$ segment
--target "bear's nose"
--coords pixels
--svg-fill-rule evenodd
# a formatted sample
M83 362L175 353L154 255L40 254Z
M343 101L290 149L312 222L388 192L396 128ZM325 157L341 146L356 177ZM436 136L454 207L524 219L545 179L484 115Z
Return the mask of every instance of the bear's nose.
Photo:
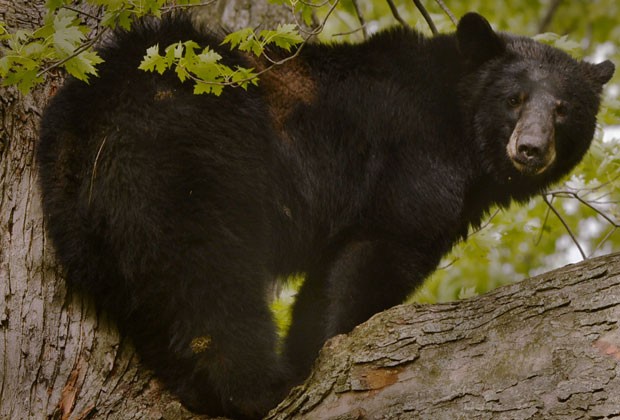
M523 161L525 163L537 160L541 158L543 154L542 149L538 143L535 139L525 138L524 137L518 145L517 151L519 160Z

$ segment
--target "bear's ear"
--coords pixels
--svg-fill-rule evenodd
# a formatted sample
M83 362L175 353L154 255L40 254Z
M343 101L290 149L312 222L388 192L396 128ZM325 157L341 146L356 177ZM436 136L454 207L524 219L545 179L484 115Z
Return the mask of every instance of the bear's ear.
M601 86L605 84L610 80L614 73L615 69L615 66L610 60L606 60L598 64L593 64L586 62L582 62L582 66L587 77L594 82L600 84Z
M501 38L495 33L487 20L477 13L468 13L461 18L458 24L456 33L459 52L471 65L477 66L505 51L505 45Z

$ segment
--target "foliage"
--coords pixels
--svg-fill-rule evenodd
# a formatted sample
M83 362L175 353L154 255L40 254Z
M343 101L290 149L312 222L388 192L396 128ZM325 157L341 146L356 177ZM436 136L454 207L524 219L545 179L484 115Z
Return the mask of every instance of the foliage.
M138 2L131 0L48 0L47 7L48 12L43 26L32 31L20 30L9 34L0 21L0 75L3 85L15 85L24 94L28 93L35 85L43 81L45 73L58 67L64 68L71 75L87 83L91 76L97 76L96 65L102 61L93 47L103 34L111 28L118 27L129 30L134 19L147 15L159 17L164 13L169 13L179 8L202 5L201 0L176 0L172 2L161 0L145 0ZM161 74L168 69L174 69L181 80L191 79L195 84L194 93L211 93L219 95L225 85L247 87L249 83L257 84L257 74L251 69L239 67L233 69L220 62L221 56L208 48L197 53L198 45L190 41L164 47L165 54L161 56L159 46L153 46L147 51L140 68L146 71L157 71ZM272 30L263 30L257 33L251 27L229 34L223 42L257 56L263 55L267 47L272 44L287 51L304 41L294 24L283 24ZM86 19L95 19L95 28L91 30ZM88 14L89 7L98 10L96 15ZM302 7L304 11L313 9L306 4ZM296 9L301 8L293 4Z
M599 119L601 125L590 152L571 177L547 194L524 206L513 206L509 209L493 210L481 230L471 233L468 241L457 246L413 299L422 302L435 302L467 297L522 278L589 256L620 250L619 218L620 180L620 70L608 86ZM134 18L146 15L160 16L178 9L201 5L201 0L48 0L45 25L30 31L21 29L10 34L0 21L0 77L3 85L15 85L25 94L43 80L48 72L61 68L78 79L86 81L97 75L97 66L101 61L94 47L107 31L116 26L129 29ZM616 0L559 2L555 0L510 0L503 2L484 0L444 1L457 17L473 9L486 16L496 29L532 36L565 50L576 57L599 61L606 57L620 65L620 3ZM274 66L282 63L270 60L268 51L271 45L290 51L291 58L309 38L318 35L323 42L359 41L381 28L402 22L430 35L430 28L412 2L403 0L313 0L271 0L291 9L291 21L295 23L259 31L249 28L229 34L224 42L228 46L264 58ZM239 86L244 88L259 81L261 73L270 69L230 68L220 61L221 56L211 49L202 49L190 40L167 46L151 46L139 68L147 71L175 71L180 79L194 83L196 93L219 94L225 86ZM454 31L454 24L436 0L425 0L424 4L439 32Z
M156 71L161 74L168 69L174 68L180 80L190 79L194 81L194 94L211 93L219 96L226 85L243 87L245 90L249 84L258 84L258 74L251 69L236 66L234 70L228 66L221 63L221 55L207 47L196 53L199 45L192 41L186 41L171 45L165 48L165 56L160 55L158 44L147 49L146 56L138 68L148 71ZM251 27L231 33L225 37L223 44L230 44L231 48L237 48L242 51L251 53L258 57L264 54L269 44L274 44L278 47L290 52L292 47L304 41L296 30L294 25L279 25L276 30L263 30L257 33Z

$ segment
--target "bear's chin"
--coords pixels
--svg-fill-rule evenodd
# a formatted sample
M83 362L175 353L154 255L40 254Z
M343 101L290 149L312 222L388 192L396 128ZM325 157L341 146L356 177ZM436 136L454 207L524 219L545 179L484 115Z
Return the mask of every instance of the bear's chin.
M532 177L541 175L547 172L553 164L555 160L555 153L553 153L544 160L539 159L532 161L524 162L519 159L515 157L510 156L510 160L514 168L521 174L525 176Z

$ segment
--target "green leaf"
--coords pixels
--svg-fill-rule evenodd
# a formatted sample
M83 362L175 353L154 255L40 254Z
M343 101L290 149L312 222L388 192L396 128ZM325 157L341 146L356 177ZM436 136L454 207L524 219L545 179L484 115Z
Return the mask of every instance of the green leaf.
M170 68L178 59L182 57L183 53L183 47L181 42L170 45L165 48L164 63L165 61L166 68ZM177 56L178 53L178 58Z
M16 85L19 91L24 95L28 93L34 86L34 85L43 81L42 77L37 77L38 69L34 69L28 70L21 69L18 71L12 71L1 81L4 86L12 85Z
M208 47L207 47L203 49L203 50L200 55L196 55L196 57L201 63L208 64L213 64L217 63L221 60L222 56Z
M139 11L139 16L148 14L152 14L157 17L161 17L161 13L160 8L165 4L165 0L143 0L143 5L142 10Z
M237 47L243 42L249 38L254 36L254 31L250 28L247 28L231 33L226 36L222 42L222 44L230 44L230 48L232 49Z
M252 52L254 55L259 56L263 53L264 49L263 45L253 36L241 42L239 46L239 50L247 52Z
M32 42L30 43L25 45L23 50L22 53L27 56L33 57L34 56L41 56L46 50L46 48L42 43L38 42Z
M188 78L189 74L185 66L184 66L179 63L176 67L175 70L176 74L180 81L183 82Z
M255 73L253 68L247 68L237 67L236 71L231 75L231 82L238 85L246 90L250 83L258 86L258 78L256 73Z
M95 66L103 61L94 51L86 51L72 58L66 62L64 64L65 69L73 76L80 80L87 82L89 78L89 75L97 75L97 71Z
M261 31L259 36L263 43L264 44L274 43L275 45L288 51L294 46L303 42L303 39L296 30L296 26L292 24L286 24L284 25L279 25L276 31L266 30Z
M156 71L161 75L168 67L165 58L159 54L159 45L157 44L147 49L146 54L140 64L138 68L145 71Z
M133 15L132 11L123 8L117 9L108 8L104 14L101 20L101 25L105 27L113 28L118 26L126 30L130 30Z
M5 78L9 72L12 63L9 57L5 56L1 57L0 58L0 78Z
M548 32L536 35L532 38L540 42L547 44L565 51L570 54L577 57L584 55L580 44L570 39L569 39L567 35L561 36L557 34Z
M126 30L130 30L132 21L132 15L131 11L127 10L120 10L117 15L116 20L118 26Z
M194 94L207 94L211 93L219 97L222 92L224 86L211 83L197 81L194 87Z
M48 38L53 36L55 30L53 20L48 23L37 29L32 33L32 38L38 39L41 38L43 39Z
M4 22L0 21L0 41L2 41L10 38L10 35L6 29Z
M73 54L76 48L82 43L84 36L79 26L74 24L76 16L74 12L62 9L58 13L54 19L53 25L55 31L53 35L53 45L61 58Z
M63 0L48 0L46 4L46 8L51 12L53 12L60 8L64 5L65 1Z

